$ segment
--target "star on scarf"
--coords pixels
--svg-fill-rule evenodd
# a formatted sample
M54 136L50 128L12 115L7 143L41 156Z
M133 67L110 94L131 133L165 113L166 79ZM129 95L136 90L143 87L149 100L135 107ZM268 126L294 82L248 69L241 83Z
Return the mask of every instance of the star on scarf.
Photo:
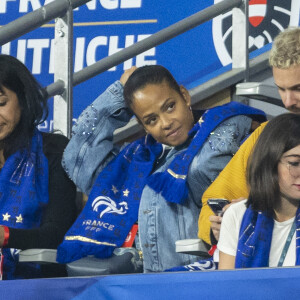
M201 116L198 122L201 127L202 123L204 123L203 117Z
M113 185L112 184L112 189L110 190L112 190L114 194L118 193L118 189Z
M8 211L6 214L2 214L3 218L3 221L9 221L9 218L12 216L8 214Z
M16 223L22 223L23 221L22 215L20 213L20 215L16 217Z
M123 190L123 195L126 197L128 197L129 193L130 193L128 189L127 188L124 192Z

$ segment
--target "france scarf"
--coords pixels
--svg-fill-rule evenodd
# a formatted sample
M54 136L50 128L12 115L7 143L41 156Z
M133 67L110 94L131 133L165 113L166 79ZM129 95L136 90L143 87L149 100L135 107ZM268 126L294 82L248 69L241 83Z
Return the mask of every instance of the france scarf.
M0 224L13 228L27 229L39 227L41 219L42 207L47 204L49 199L48 186L48 161L43 152L43 145L41 133L36 130L32 139L31 144L29 149L20 150L8 157L0 173L0 213L1 219ZM2 274L4 279L15 279L15 270L17 262L17 258L15 249L2 248L1 253L1 270L5 274Z
M238 115L259 115L265 117L264 112L236 102L230 103L207 110L189 133L191 141L187 149L175 157L165 172L156 172L152 174L153 167L162 150L162 145L158 143L149 135L140 139L129 145L101 172L95 182L84 209L66 235L63 242L58 248L57 261L61 263L65 263L79 259L88 255L94 255L100 258L105 258L111 256L114 249L122 245L133 224L137 221L139 204L143 190L146 184L159 193L168 201L182 205L188 196L187 176L190 164L211 132L226 119Z
M274 221L272 217L266 213L253 211L250 206L244 214L240 229L238 246L235 264L235 268L244 268L267 267L269 266L269 257L272 239L273 228L274 226ZM296 260L295 265L300 265L300 208L298 208L295 219L296 225Z

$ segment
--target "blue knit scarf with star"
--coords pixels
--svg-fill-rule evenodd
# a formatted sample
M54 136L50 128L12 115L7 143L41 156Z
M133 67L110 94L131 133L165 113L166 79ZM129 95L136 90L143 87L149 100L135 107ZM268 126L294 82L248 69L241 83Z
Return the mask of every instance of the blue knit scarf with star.
M238 245L235 266L237 268L244 268L267 267L269 266L269 257L272 239L272 235L274 226L274 219L268 214L264 212L256 212L249 207L244 214L240 229ZM296 226L296 260L295 265L300 265L300 208L298 208L295 218Z
M16 152L8 157L0 173L0 224L12 228L29 229L38 227L41 221L42 209L48 202L49 198L48 189L48 161L43 152L43 143L41 133L36 129L29 149L23 149ZM18 257L13 254L17 251L4 247L1 251L1 258L3 274L3 279L15 279L15 273Z
M122 245L133 224L137 221L139 204L143 190L146 184L158 193L162 194L166 201L182 204L187 200L188 196L187 174L192 160L199 151L211 132L226 119L238 115L255 115L266 116L262 111L234 102L230 103L207 110L189 133L191 141L187 149L176 156L171 163L166 171L152 173L154 164L162 151L162 145L156 141L149 135L138 140L127 146L99 175L95 182L84 209L66 235L63 242L58 248L57 261L61 263L65 263L79 259L88 255L94 255L100 258L105 258L111 256L114 249Z

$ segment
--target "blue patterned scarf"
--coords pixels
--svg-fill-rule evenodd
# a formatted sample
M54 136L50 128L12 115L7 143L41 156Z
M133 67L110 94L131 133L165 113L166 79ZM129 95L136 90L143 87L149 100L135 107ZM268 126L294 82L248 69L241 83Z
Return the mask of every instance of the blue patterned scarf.
M162 151L162 145L158 143L149 135L140 139L129 145L101 172L95 182L86 204L82 212L66 235L63 242L58 248L57 261L61 263L65 263L79 259L88 255L93 255L102 258L111 256L114 248L121 246L133 224L137 221L140 197L146 184L158 193L161 192L166 201L183 204L188 196L187 176L189 167L193 159L198 152L209 135L218 125L226 119L238 115L265 115L262 111L234 102L229 103L206 111L189 133L191 141L187 149L175 157L166 172L157 172L151 175L154 163Z
M48 193L48 161L43 152L43 146L41 133L36 130L32 139L30 149L19 150L10 156L6 161L0 173L0 224L12 228L17 228L24 229L35 228L39 226L41 218L41 210L44 205L48 203L49 196ZM15 279L15 270L17 262L17 257L13 254L17 252L13 249L3 248L1 255L1 262L3 262L3 279Z
M274 221L272 217L266 213L258 212L254 211L250 208L248 208L245 213L242 221L239 235L239 239L236 257L235 266L237 268L244 268L267 267L269 266L269 255L271 246L273 229L274 227ZM296 260L295 265L300 265L300 208L298 208L295 219L296 225Z

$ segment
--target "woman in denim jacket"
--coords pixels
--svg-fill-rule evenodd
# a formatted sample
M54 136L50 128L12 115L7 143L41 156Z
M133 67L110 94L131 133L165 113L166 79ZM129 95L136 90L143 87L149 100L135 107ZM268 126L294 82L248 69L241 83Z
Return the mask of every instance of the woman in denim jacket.
M73 135L65 151L63 159L63 166L71 178L83 192L89 195L97 177L100 173L121 151L113 142L113 134L115 130L126 125L131 118L133 112L139 122L144 128L147 134L152 136L162 149L155 159L149 173L150 179L155 174L167 173L177 179L186 179L187 194L185 200L179 203L173 200L181 189L174 193L172 186L167 193L159 192L160 186L154 187L160 179L152 180L152 184L144 184L140 193L138 210L139 242L143 254L144 264L144 272L157 272L176 266L188 264L197 261L199 257L175 252L175 240L197 238L197 222L201 206L201 197L205 190L229 161L251 130L254 114L256 118L261 112L244 113L236 112L228 117L224 116L214 130L209 132L208 136L191 159L186 176L175 174L169 167L176 157L181 154L190 154L190 146L194 136L189 133L200 117L199 127L206 128L204 120L205 113L211 110L192 112L190 95L183 86L179 86L170 73L164 68L160 66L145 66L137 69L134 67L124 73L119 81L114 83L89 106L84 110L73 129ZM82 243L92 242L97 238L85 233L90 239L80 238L74 233L68 240L76 239ZM117 194L121 188L114 183L111 190L105 193ZM95 203L95 196L86 206L92 207ZM225 108L220 113L216 112L214 118L219 119ZM83 255L96 254L86 249ZM127 193L126 197L133 194L130 189L126 189ZM103 232L103 227L109 228L109 222L98 231ZM87 220L82 218L81 223L86 225ZM84 230L91 230L91 225ZM101 223L94 222L95 227ZM123 216L123 221L127 219Z

